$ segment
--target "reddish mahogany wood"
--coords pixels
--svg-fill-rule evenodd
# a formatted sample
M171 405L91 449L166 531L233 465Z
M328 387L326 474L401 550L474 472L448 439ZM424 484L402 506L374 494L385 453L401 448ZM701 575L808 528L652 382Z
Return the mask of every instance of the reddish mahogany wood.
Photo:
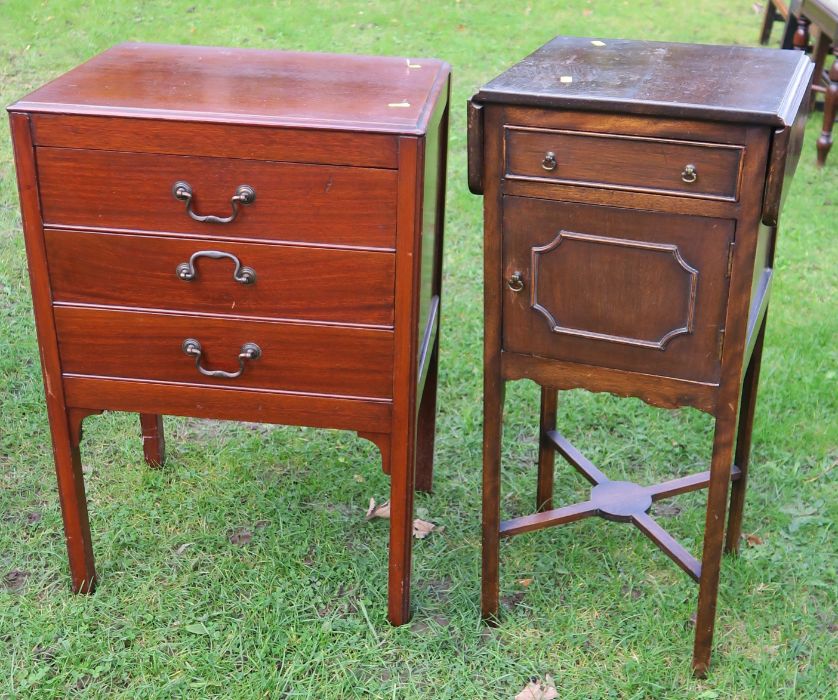
M67 406L61 381L61 367L51 309L51 297L45 248L42 236L42 221L37 188L35 160L28 115L12 113L10 120L20 199L23 230L29 264L31 287L36 328L40 351L47 412L49 420L54 460L73 590L77 592L90 592L96 587L96 577L79 446L80 426L85 414L71 414Z
M165 405L167 414L205 418L271 423L351 430L390 435L392 406L389 400L357 399L343 396L302 394L292 392L199 386L184 384L66 375L63 380L68 403L77 406L102 406L105 410L134 411L147 414Z
M507 178L542 179L602 188L660 192L735 201L739 188L740 167L743 155L743 147L688 141L573 131L561 131L511 126L506 129ZM697 177L691 182L684 181L682 174L688 165L693 165ZM550 153L554 154L552 161L545 164L545 157Z
M482 613L489 619L498 614L498 538L594 515L635 524L700 585L693 663L695 675L704 675L709 665L719 581L727 493L731 479L735 480L732 531L739 527L746 470L733 467L741 378L767 309L779 209L799 154L811 65L804 57L768 50L558 37L482 88L472 99L469 180L472 191L484 193L484 270L485 278ZM551 408L542 397L541 442L554 447L594 485L590 501L500 522L500 452L505 381L523 377L539 382L543 392L574 388L634 396L660 407L692 406L715 416L716 425L710 471L649 486L610 481L551 427ZM703 551L700 563L645 514L653 500L707 486L708 494ZM740 460L747 466L755 383L751 369L746 388L746 415L739 424ZM681 162L686 156L696 161L693 174ZM540 469L539 493L546 491L544 469Z
M91 590L95 577L78 447L82 417L105 409L140 412L146 461L163 462L162 414L312 426L356 431L379 446L384 471L392 476L388 618L397 625L410 618L410 574L414 486L429 490L432 481L449 87L449 66L436 60L132 45L117 46L10 107L47 400L74 589ZM257 196L228 223L196 222L171 191L176 180L186 180L193 190L193 212L228 217L236 187L250 184ZM262 356L246 360L240 377L206 377L180 346L186 337L202 343L201 367L235 372L243 342L258 342ZM225 252L256 271L255 283L234 280L234 259L198 256L194 281L179 278L175 269L198 251Z
M47 229L45 235L54 299L57 303L108 305L129 305L133 307L253 317L291 319L392 327L394 320L394 256L390 253L280 245L246 244L228 241L201 240ZM175 269L203 249L235 255L242 265L251 267L257 275L254 284L241 284L233 279L234 263L229 259L198 258L194 264L198 275L187 281L179 278Z
M164 233L184 233L225 238L284 241L393 249L396 208L396 175L393 171L231 159L215 159L88 150L38 148L39 181L45 222L55 227L69 226L149 231ZM240 185L249 185L257 192L254 203L241 206L237 218L228 225L195 221L187 214L185 203L173 197L172 187L177 181L186 181L194 190L193 207L198 215L230 216L230 200Z
M113 47L20 100L11 109L24 112L147 118L163 120L347 130L366 132L425 135L431 109L446 90L449 68L442 60L285 52L266 50L126 43Z
M153 414L146 414L140 413L140 419L144 458L148 465L155 468L163 466L165 462L165 446L163 421L162 416Z
M393 334L389 331L359 328L245 320L185 315L56 306L54 312L63 372L68 374L162 381L215 386L228 386L376 398L390 398L392 394ZM206 369L234 372L239 369L238 355L244 343L255 342L261 349L261 358L246 361L240 377L234 379L203 376L195 366L195 358L182 352L182 342L189 338L197 339L202 347L201 366Z
M291 162L357 166L396 169L398 138L392 134L383 134L317 130L301 128L295 129L219 124L202 124L198 130L189 122L167 121L90 116L75 116L34 113L31 117L35 144L39 146L65 147L146 153L161 153L190 156L209 156Z
M416 470L415 482L417 490L428 492L432 491L439 354L439 331L442 309L442 267L447 159L447 137L449 121L450 85L446 99L438 102L425 145L425 194L423 202L421 293L418 331L422 337L420 356L420 389L421 397L418 412ZM425 318L425 328L421 326Z

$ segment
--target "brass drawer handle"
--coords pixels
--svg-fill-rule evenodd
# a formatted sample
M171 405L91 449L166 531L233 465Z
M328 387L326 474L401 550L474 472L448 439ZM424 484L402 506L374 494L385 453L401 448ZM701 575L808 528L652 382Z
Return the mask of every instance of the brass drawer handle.
M202 250L194 252L188 262L183 262L177 265L176 269L176 273L179 278L186 281L194 280L197 276L197 271L195 265L195 261L200 257L206 257L214 259L228 259L232 260L235 266L233 273L233 278L235 281L245 285L254 283L256 279L256 274L253 268L246 266L242 266L241 262L235 255L221 251L207 250Z
M682 181L689 184L694 183L697 179L697 170L695 164L687 164L682 171L681 176Z
M541 164L543 169L547 171L552 171L556 169L557 165L557 161L555 153L551 151L546 153L543 159Z
M507 285L510 290L517 293L521 291L525 286L521 271L516 271L512 275L507 282Z
M193 220L200 222L225 224L235 220L239 211L239 205L249 205L255 201L256 194L254 189L248 185L240 185L231 199L232 211L231 215L226 217L220 217L212 215L198 215L192 209L193 190L190 184L184 181L176 181L172 188L172 193L175 199L186 202L186 211Z
M182 350L186 355L195 356L195 365L199 372L205 376L232 379L237 378L243 374L246 360L256 360L260 358L262 353L261 349L256 343L248 342L242 345L238 356L239 366L239 370L235 372L229 372L221 370L208 370L201 366L202 346L198 340L191 338L186 338L182 344Z

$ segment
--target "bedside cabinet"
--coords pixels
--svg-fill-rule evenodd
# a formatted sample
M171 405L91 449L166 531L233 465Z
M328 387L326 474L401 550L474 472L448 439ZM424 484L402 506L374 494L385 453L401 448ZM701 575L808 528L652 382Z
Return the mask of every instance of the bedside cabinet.
M82 419L105 410L140 412L146 460L155 465L163 462L162 414L354 430L380 447L384 470L392 476L388 617L394 625L408 621L414 488L431 489L435 410L449 82L449 66L437 60L329 55L214 48L125 44L111 49L9 107L38 336L59 489L74 590L91 591L96 581L79 451Z
M693 666L698 675L706 673L710 658L729 485L733 481L726 549L738 549L759 368L772 276L778 213L800 151L812 63L802 55L763 49L558 37L483 87L469 102L469 182L472 192L484 195L485 257L483 575L483 616L497 615L499 538L595 516L634 524L700 585ZM716 417L711 469L650 486L609 479L556 430L557 390L577 388L636 397L661 408L692 407ZM505 381L526 378L541 385L540 441L536 513L500 522L499 503L501 431ZM652 501L709 486L703 554L698 560L648 516ZM553 457L557 451L593 486L589 500L560 508L553 505Z

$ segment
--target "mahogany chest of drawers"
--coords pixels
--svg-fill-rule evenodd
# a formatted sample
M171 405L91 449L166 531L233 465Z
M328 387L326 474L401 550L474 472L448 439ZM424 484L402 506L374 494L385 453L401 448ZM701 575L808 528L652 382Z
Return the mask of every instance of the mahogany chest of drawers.
M96 582L79 452L82 419L103 409L140 412L146 460L157 465L163 461L161 413L353 430L377 444L392 482L388 618L397 625L408 620L414 486L429 491L432 472L449 79L448 65L432 60L127 44L115 47L9 107L49 418L74 589L89 592Z
M729 484L733 481L726 549L738 548L760 358L770 292L779 208L799 156L812 63L800 54L759 49L558 37L480 89L469 104L469 182L472 192L484 195L485 259L483 614L490 618L498 612L498 538L594 516L634 523L700 585L693 667L701 675L709 665ZM691 406L716 417L711 470L649 486L610 480L555 430L557 390L576 388L633 396L659 407ZM528 378L542 386L539 470L535 514L499 521L500 447L505 381ZM709 486L704 547L699 561L647 515L652 501ZM553 459L557 451L593 485L589 501L560 508L552 507Z

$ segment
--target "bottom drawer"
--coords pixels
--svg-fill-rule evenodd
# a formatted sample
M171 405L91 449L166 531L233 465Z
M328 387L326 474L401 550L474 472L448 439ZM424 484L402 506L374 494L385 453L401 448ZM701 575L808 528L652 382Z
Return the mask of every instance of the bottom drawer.
M62 371L66 374L122 378L244 388L281 390L305 393L377 398L392 398L393 336L392 331L277 322L224 319L182 315L56 306L55 315ZM238 372L241 348L247 343L255 343L262 353L257 360L242 360L241 375L234 378L204 376L196 366L196 356L184 353L183 344L186 339L196 339L201 347L200 366L209 371Z

